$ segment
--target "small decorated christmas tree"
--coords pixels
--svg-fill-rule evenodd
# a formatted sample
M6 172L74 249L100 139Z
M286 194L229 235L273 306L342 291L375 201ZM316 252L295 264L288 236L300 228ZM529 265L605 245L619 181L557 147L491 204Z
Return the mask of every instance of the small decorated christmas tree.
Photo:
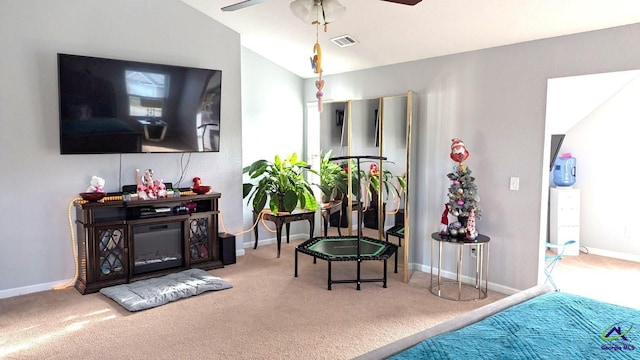
M475 220L481 216L481 209L479 205L480 199L475 182L475 178L471 176L472 171L462 162L468 158L469 153L466 149L464 144L460 139L454 138L452 142L450 158L457 163L453 172L447 175L452 182L449 188L447 208L450 214L456 216L461 223L462 227L466 228L465 234L468 239L474 239L478 236L475 226Z
M465 165L458 165L455 172L447 174L448 178L452 180L452 184L449 188L449 198L448 207L451 214L460 217L469 217L472 210L475 210L476 217L480 216L479 196L477 192L477 186L474 182L475 178L471 176L472 171Z

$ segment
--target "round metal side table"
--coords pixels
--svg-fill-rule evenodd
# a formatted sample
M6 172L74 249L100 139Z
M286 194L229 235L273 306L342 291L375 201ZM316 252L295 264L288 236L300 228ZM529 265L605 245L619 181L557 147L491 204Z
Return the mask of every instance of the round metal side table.
M442 235L436 232L431 234L431 281L430 290L434 295L451 300L464 301L483 299L487 297L488 283L489 247L490 237L480 234L474 241L468 241L461 237ZM456 246L457 257L456 276L455 280L447 279L443 280L441 267L442 263L442 252L443 244L450 244ZM462 282L463 250L466 247L475 247L476 251L475 264L475 282L472 284ZM438 259L437 270L437 275L434 274L434 246L437 246ZM437 280L434 284L434 276Z

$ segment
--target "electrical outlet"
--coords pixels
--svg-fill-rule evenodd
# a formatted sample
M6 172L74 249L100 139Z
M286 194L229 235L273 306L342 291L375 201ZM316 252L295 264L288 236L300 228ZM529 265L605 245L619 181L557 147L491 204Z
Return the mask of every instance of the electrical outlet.
M471 257L475 258L477 255L477 248L475 247L471 247Z
M510 177L510 182L509 189L513 191L518 191L519 189L519 177Z

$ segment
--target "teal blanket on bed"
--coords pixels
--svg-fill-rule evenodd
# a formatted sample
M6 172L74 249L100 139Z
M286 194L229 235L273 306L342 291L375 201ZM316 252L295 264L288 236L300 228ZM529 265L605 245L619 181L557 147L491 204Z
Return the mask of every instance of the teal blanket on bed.
M545 294L516 305L459 330L432 337L394 356L390 359L580 359L640 359L640 310L619 306L565 293L554 292Z

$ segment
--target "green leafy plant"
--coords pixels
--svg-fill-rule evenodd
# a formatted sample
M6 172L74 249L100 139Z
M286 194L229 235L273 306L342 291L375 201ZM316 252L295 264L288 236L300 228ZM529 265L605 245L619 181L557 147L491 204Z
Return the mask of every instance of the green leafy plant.
M475 210L475 216L478 220L482 215L481 208L479 204L480 200L477 187L475 183L475 178L471 175L472 171L465 165L460 164L455 170L454 172L448 174L447 176L452 182L448 190L448 195L449 199L448 204L448 208L450 213L455 216L468 217L473 209Z
M247 198L247 204L251 206L254 213L264 210L268 200L270 210L274 213L283 212L292 212L299 204L301 208L314 211L317 209L317 203L309 182L305 176L305 172L309 169L309 165L304 160L299 160L297 154L293 154L283 159L277 154L272 162L262 159L256 161L243 169L243 173L248 174L251 179L257 181L256 183L243 183L243 198Z
M387 202L390 196L394 196L400 197L406 189L406 179L402 176L394 175L390 170L384 170L377 175L369 174L367 179L370 185L370 188L378 195L382 186L384 193L383 202Z
M313 171L315 173L320 176L320 184L316 184L322 192L323 196L323 201L327 202L335 199L338 193L346 194L348 185L347 180L347 174L343 168L339 164L334 161L330 161L332 150L330 150L325 153L321 153L321 160L319 172Z
M394 196L400 197L406 189L406 181L405 176L395 175L390 171L386 169L376 174L362 170L362 164L358 173L356 160L351 160L352 189L352 193L356 199L361 189L366 189L366 194L361 195L369 200L376 198L380 192L381 186L384 193L383 202L387 202L390 196ZM348 171L348 163L342 163L343 172L342 175L343 177L344 189L347 189ZM341 190L344 194L345 193L342 188Z

